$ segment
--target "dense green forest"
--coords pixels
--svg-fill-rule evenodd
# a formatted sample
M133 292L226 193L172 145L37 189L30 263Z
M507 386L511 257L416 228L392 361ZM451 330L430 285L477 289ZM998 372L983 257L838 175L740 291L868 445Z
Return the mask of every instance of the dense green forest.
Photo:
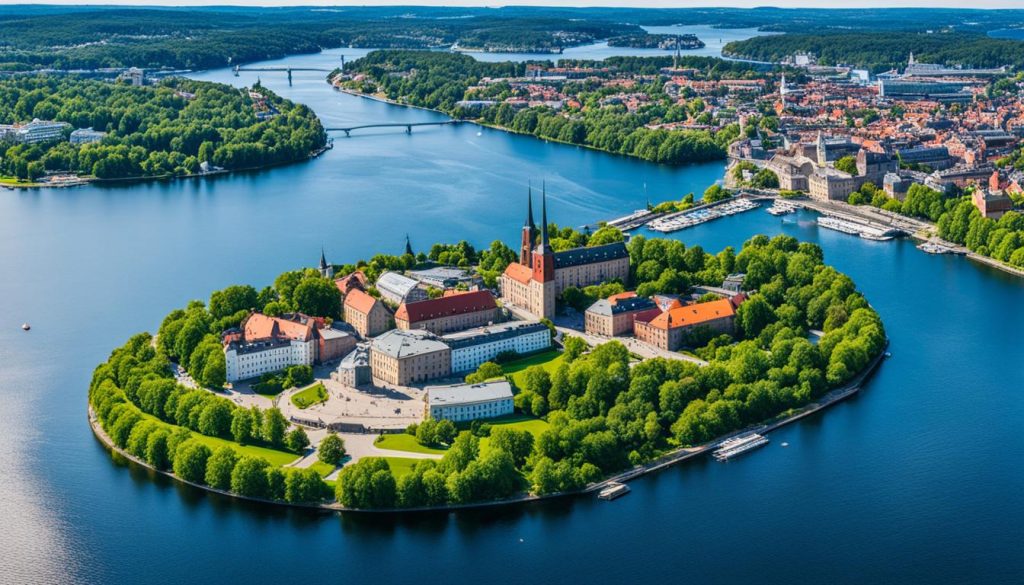
M326 317L337 315L337 292L330 280L311 270L284 273L263 291L237 285L212 294L208 304L196 301L165 318L155 344L148 334L136 335L94 371L88 401L113 443L160 469L172 471L183 479L248 496L302 503L336 500L348 507L375 508L432 506L499 499L527 491L540 494L577 489L621 469L650 460L675 447L700 444L721 435L784 414L850 381L882 351L886 339L881 321L849 278L824 264L820 247L785 236L755 236L737 253L730 247L714 255L676 240L635 238L628 244L632 271L644 293L686 291L694 283L717 282L730 272L745 272L749 298L739 307L735 337L706 335L693 350L709 365L658 358L631 366L629 350L615 340L590 349L579 337L566 339L563 363L551 373L538 365L526 370L514 402L522 412L545 418L551 427L535 436L528 432L477 425L454 436L444 432L449 448L442 460L417 462L411 473L397 477L385 459L365 458L343 469L333 493L313 469L286 470L262 456L228 452L242 445L265 446L269 453L303 450L309 441L299 429L292 429L277 409L243 409L217 394L176 385L171 372L172 359L186 366L201 383L211 370L215 385L222 382L222 352L215 333L238 322L254 306L271 313L273 304ZM372 263L416 261L409 257L380 257L353 265L369 269ZM431 253L471 253L459 244L434 246ZM826 332L816 344L807 340L809 328ZM215 451L208 444L211 437L228 442ZM490 435L488 449L481 449L481 437Z
M392 11L330 11L274 9L250 10L219 8L215 10L99 9L75 12L73 16L60 13L13 15L0 21L0 70L24 70L44 67L62 69L135 66L145 68L204 69L282 57L289 54L317 52L323 48L351 46L362 47L433 48L459 45L486 49L555 50L615 35L642 32L640 27L604 21L582 21L560 18L524 17L513 20L486 12L465 18L406 18Z
M34 118L67 122L74 128L91 128L109 133L101 142L76 146L66 140L33 144L0 143L0 173L32 180L47 171L62 171L96 176L101 179L189 174L197 172L202 162L232 170L302 160L326 144L326 136L316 115L307 107L286 101L261 86L253 89L265 98L267 113L275 110L280 113L264 120L258 119L254 101L246 91L224 85L176 78L166 80L156 87L140 87L69 77L39 76L0 79L0 123L26 122Z
M762 61L776 62L800 52L810 52L817 56L818 63L824 65L846 64L869 69L875 72L904 68L912 51L917 61L943 64L951 66L996 67L1007 65L1018 67L1024 66L1024 43L1015 40L991 38L981 34L900 32L837 32L825 34L793 34L764 36L728 43L722 51L728 55Z
M373 52L347 66L345 73L366 73L366 79L342 83L345 87L365 93L380 93L397 102L440 110L460 119L475 119L520 133L636 157L655 162L673 164L722 159L728 144L739 135L738 125L732 124L717 131L648 129L645 125L685 121L691 117L702 123L713 122L702 99L694 99L682 106L663 92L663 84L656 80L634 89L649 96L650 101L635 112L629 112L625 105L602 105L600 100L621 90L587 81L570 81L562 87L563 92L579 100L581 107L559 112L547 107L516 109L505 102L479 110L462 108L457 102L468 99L499 101L515 95L509 83L495 83L482 90L468 91L483 77L522 76L524 63L484 63L464 55L390 50ZM632 58L611 58L603 63L568 61L561 64L576 66L590 65L614 67L622 71L645 73L671 64L671 58ZM711 79L728 74L753 75L755 71L749 64L730 63L719 59L692 57L685 60L684 65L699 68Z

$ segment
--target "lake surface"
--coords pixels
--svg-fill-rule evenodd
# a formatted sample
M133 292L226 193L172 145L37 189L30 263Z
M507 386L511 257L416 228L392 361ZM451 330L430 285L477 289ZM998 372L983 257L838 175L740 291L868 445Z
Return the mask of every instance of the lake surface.
M554 222L579 225L628 213L644 203L644 183L654 201L702 190L721 175L721 163L672 168L468 126L374 131L336 138L334 149L312 162L214 180L0 193L0 415L7 440L0 442L0 583L272 583L312 581L547 583L687 582L696 583L1018 583L1024 580L1024 398L1024 282L966 259L924 255L909 242L875 243L816 228L811 214L775 218L758 209L677 233L678 238L714 251L761 233L790 235L823 245L827 261L853 277L885 321L893 354L860 395L821 414L771 434L769 446L726 464L701 459L631 483L631 495L611 503L579 498L505 509L397 518L387 515L335 516L260 507L215 497L113 461L87 428L86 388L93 368L134 332L155 329L164 313L231 283L267 284L280 271L314 264L324 244L329 261L350 261L380 251L400 253L407 231L415 247L466 238L479 246L518 239L527 182L546 180ZM291 88L282 73L262 73L262 82L286 97L311 105L329 126L337 122L428 121L441 116L340 94L324 85L321 72L295 73ZM332 67L341 60L338 51L283 60L293 66ZM249 85L257 74L217 71L198 77Z

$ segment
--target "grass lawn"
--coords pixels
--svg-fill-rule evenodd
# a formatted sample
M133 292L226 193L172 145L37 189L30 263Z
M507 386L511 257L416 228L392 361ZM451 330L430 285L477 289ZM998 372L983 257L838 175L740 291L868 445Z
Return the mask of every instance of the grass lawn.
M321 477L325 477L330 474L335 470L335 467L331 465L317 461L308 468L315 470Z
M290 400L293 404L300 409L305 409L316 404L324 402L329 398L326 390L322 384L318 383L292 395Z
M414 436L404 433L399 434L385 434L373 444L380 449L430 454L442 454L446 452L446 449L440 449L424 446L419 444Z
M388 462L393 474L396 479L409 474L412 472L412 466L416 463L423 460L421 459L406 458L396 457L385 457L384 459Z
M221 447L228 446L232 448L241 456L256 456L264 458L274 466L282 466L298 459L298 455L289 452L251 445L241 445L235 442L216 437L211 437L203 435L199 433L193 432L192 437L198 441L206 445L214 452Z
M549 373L553 373L557 369L564 359L563 353L557 350L552 349L547 351L508 362L502 365L504 372L509 375L516 386L521 388L523 385L525 370L532 366L539 365L544 367Z
M508 416L484 421L490 424L492 432L498 428L513 428L519 430L525 430L531 433L535 439L544 431L550 427L549 423L539 418L523 414L516 414ZM485 453L489 447L490 437L485 437L480 439L480 450L481 454Z

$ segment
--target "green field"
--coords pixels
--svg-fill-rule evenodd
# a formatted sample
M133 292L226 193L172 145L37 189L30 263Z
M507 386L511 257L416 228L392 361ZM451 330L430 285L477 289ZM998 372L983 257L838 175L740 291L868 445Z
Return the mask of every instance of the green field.
M192 437L199 442L205 444L214 452L221 447L228 446L232 448L241 456L257 456L266 459L271 465L278 466L282 466L292 462L298 459L298 455L289 452L251 445L241 445L235 442L216 437L210 437L199 433L193 432Z
M492 431L500 427L529 431L534 437L535 441L540 434L550 427L549 423L542 419L523 414L516 414L496 419L484 421L491 425ZM483 437L480 442L480 448L481 454L486 452L489 447L490 437Z
M336 468L329 464L323 463L318 461L309 467L316 471L321 477L325 477L331 474Z
M553 349L516 360L508 362L502 365L504 372L510 376L514 384L518 387L522 387L523 383L523 378L525 370L536 365L541 365L550 373L554 372L562 362L564 358L562 352Z
M322 384L318 383L292 395L290 400L294 405L300 409L305 409L311 406L325 402L328 398L327 392Z
M376 447L390 450L410 452L430 454L443 454L447 450L430 447L419 444L414 436L404 433L399 434L385 434L374 443Z

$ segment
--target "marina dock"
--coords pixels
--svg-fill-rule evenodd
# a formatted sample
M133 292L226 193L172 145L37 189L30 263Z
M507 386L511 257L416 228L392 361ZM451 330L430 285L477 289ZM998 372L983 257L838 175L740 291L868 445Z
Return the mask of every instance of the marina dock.
M717 219L751 210L757 208L760 204L747 197L740 196L701 206L684 211L667 215L654 220L647 224L649 229L663 233L670 233L705 223Z
M651 221L665 215L662 213L658 213L645 209L640 209L629 215L608 221L607 225L618 229L625 232L637 229L645 225Z
M825 215L816 219L819 226L852 235L856 235L865 239L877 241L889 241L906 233L898 229L886 226L877 225L850 217L834 215Z

